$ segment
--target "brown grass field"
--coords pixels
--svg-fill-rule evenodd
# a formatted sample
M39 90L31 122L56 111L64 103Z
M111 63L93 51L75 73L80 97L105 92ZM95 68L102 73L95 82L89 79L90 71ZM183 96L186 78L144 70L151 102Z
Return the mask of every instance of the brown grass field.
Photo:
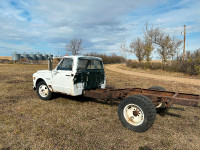
M0 85L1 89L0 96L0 149L67 149L72 150L77 149L90 150L99 149L133 150L170 149L200 149L200 107L189 107L176 105L165 114L161 115L157 114L155 123L146 133L135 133L123 127L118 118L117 111L118 107L114 106L94 100L57 94L53 100L49 101L43 101L38 98L35 91L32 88L32 74L40 69L46 69L47 65L33 65L11 64L0 64ZM108 86L116 88L132 88L134 87L147 88L154 85L160 85L171 91L191 93L199 94L200 86L189 85L183 83L169 82L160 80L137 77L113 72L106 69L107 80Z
M5 59L12 60L12 57L10 56L0 56L0 59Z

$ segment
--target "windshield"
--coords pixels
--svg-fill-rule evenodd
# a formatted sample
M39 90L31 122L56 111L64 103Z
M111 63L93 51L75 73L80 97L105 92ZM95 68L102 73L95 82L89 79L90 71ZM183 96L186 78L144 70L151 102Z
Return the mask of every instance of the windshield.
M95 59L85 59L79 58L78 67L79 70L92 69L103 69L102 61Z

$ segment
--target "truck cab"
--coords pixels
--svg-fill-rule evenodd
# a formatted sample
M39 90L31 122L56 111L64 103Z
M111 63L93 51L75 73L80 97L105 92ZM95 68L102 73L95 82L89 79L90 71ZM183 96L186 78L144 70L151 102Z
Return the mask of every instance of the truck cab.
M58 64L55 69L44 70L40 70L33 74L33 88L37 90L37 94L41 99L46 100L51 99L52 92L53 93L63 93L68 95L75 96L82 95L84 90L86 90L102 88L104 89L106 85L106 77L105 75L103 63L101 58L88 56L64 56ZM50 59L50 64L52 64L51 61ZM51 66L48 68L52 68Z

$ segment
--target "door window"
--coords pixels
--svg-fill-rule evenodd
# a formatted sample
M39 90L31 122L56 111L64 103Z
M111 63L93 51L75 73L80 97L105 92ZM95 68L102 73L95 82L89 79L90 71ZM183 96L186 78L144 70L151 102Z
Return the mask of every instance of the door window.
M57 68L57 70L65 70L72 71L73 61L73 59L69 58L64 58L60 64Z

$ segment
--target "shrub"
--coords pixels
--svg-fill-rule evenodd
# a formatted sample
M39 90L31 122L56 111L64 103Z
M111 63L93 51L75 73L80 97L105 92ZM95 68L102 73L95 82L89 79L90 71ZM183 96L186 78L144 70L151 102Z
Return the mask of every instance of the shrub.
M141 62L129 60L127 60L126 63L127 66L133 68L137 68L150 69L154 70L158 69L162 69L163 68L163 64L158 62Z
M102 58L104 64L109 64L120 63L125 62L125 58L121 56L119 56L115 54L113 54L110 56L104 54L90 53L88 54L84 54L87 56L91 56L98 57Z
M184 61L183 62L182 56L177 57L177 60L172 60L165 63L159 62L141 62L129 60L126 61L126 64L128 67L135 68L151 69L154 70L161 69L167 71L176 72L180 72L192 75L199 75L200 73L200 50L197 50L192 53L190 52L187 53Z

